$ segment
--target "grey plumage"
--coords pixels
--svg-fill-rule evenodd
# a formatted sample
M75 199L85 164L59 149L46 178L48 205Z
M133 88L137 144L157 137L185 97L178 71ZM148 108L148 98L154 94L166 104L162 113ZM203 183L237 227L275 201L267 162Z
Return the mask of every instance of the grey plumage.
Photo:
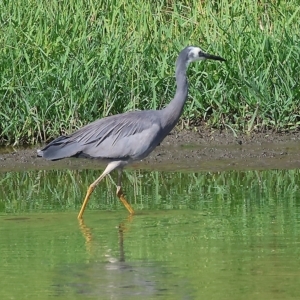
M102 178L114 169L119 169L118 188L118 193L119 198L123 197L121 186L121 178L122 168L131 161L140 160L149 155L174 127L180 118L188 93L188 86L186 74L187 67L190 62L198 60L211 59L225 61L223 58L205 53L200 48L191 46L181 51L176 62L176 79L177 87L175 95L173 99L164 109L160 110L134 111L112 116L97 120L83 127L74 133L67 136L62 136L56 139L38 151L38 155L50 160L57 160L69 157L86 157L102 159L108 162L108 166L103 173L90 187L86 197L80 213L78 217L81 218L86 204L92 191ZM131 210L124 204L131 213L133 213L132 207Z
M156 146L162 139L155 136L155 132L161 130L162 126L160 122L161 111L136 111L112 116L98 120L83 127L69 136L62 136L53 141L41 150L40 154L45 158L51 160L56 160L68 157L90 157L108 160L114 159L131 160L136 160L144 158L148 154L149 150ZM137 141L132 140L138 138Z

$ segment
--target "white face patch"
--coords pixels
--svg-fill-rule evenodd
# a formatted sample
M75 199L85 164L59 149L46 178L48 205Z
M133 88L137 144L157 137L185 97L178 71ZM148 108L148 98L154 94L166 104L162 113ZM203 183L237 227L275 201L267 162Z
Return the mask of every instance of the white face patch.
M200 60L204 60L206 58L202 56L199 57L199 53L204 51L198 47L190 47L190 50L188 56L188 63Z

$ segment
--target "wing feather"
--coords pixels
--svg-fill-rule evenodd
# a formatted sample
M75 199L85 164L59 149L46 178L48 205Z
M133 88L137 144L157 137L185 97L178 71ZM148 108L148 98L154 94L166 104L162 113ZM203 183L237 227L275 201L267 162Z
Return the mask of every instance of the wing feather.
M115 142L121 137L130 136L148 129L155 123L160 122L157 117L151 114L150 111L137 111L133 112L125 113L124 114L112 116L97 120L83 127L74 133L69 136L70 140L74 140L82 145L84 145L96 142L96 146L100 144L109 137L114 137Z
M97 120L83 127L69 136L60 137L50 143L40 151L41 155L48 159L59 159L74 156L84 156L102 158L114 159L118 158L123 159L140 159L148 155L157 145L163 139L159 111L136 111L108 117Z

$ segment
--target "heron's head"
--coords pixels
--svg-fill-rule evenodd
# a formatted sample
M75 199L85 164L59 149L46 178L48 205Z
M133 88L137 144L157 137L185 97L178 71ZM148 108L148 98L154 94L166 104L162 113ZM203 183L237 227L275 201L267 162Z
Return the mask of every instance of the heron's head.
M206 53L201 49L198 47L192 46L188 46L190 47L186 47L182 52L182 55L183 53L188 64L195 61L209 59L222 61L226 61L224 58L210 54Z

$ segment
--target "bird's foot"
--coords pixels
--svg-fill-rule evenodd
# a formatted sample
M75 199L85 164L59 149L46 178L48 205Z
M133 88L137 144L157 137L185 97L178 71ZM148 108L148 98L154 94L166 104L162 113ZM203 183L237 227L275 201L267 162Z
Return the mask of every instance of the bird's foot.
M117 186L117 193L116 191L117 196L126 208L130 214L134 214L134 211L130 204L129 204L125 198L123 191L121 186Z

